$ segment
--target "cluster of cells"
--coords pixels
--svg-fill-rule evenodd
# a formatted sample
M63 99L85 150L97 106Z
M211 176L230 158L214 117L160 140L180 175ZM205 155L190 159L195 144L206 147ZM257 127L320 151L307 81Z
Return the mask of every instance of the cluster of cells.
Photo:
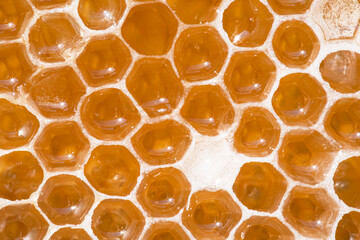
M360 146L360 99L347 96L360 91L360 54L349 50L335 51L324 57L318 68L320 75L316 77L302 70L312 65L320 50L319 37L304 20L285 20L271 33L275 15L304 14L310 7L313 0L267 0L230 0L222 12L217 9L226 1L216 0L133 0L1 0L0 8L0 148L3 153L0 157L0 240L21 239L40 240L48 236L53 240L88 240L94 236L101 240L116 239L178 240L194 239L227 239L233 230L235 239L295 239L294 232L308 238L328 238L334 229L336 239L360 239L360 157L354 156L341 161L332 177L336 200L320 185L327 175L337 152L346 149L358 150ZM273 163L253 161L242 165L232 187L233 192L205 189L194 192L186 175L173 164L182 161L193 140L193 133L211 138L225 132L236 124L229 143L240 156L259 158L273 154L278 169ZM284 76L275 85L278 66L268 52L257 49L269 38L274 56L285 68L299 70ZM324 85L345 96L334 102L327 112L323 111L329 99ZM91 233L77 226L90 214ZM237 120L235 107L245 103L260 103L242 108L241 117ZM339 202L354 210L339 217ZM220 30L208 24L220 17L222 25ZM312 127L320 121L325 130L326 136ZM272 107L271 111L260 104L270 98ZM253 210L254 214L245 220L243 209ZM58 226L59 230L49 235L49 224ZM271 214L279 210L285 222ZM172 221L172 217L180 214L181 222ZM229 53L229 45L240 50ZM143 166L151 166L151 171L143 172ZM282 124L291 129L283 134ZM298 184L289 187L288 178ZM105 200L96 201L98 195L105 196ZM125 90L116 84L125 82ZM92 35L84 38L84 30ZM137 202L126 197L132 194ZM220 79L221 84L210 79ZM85 178L77 177L79 171ZM34 201L27 201L37 194ZM145 225L150 218L151 224Z

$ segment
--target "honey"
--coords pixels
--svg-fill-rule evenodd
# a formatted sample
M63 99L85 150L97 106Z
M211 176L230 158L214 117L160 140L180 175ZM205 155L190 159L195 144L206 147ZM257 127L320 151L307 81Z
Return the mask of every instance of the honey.
M126 83L128 89L138 103L150 117L155 117L171 113L177 106L183 94L183 86L173 70L170 62L166 59L144 58L135 63L132 71L127 78Z
M242 47L257 47L263 45L267 37L272 26L274 20L273 16L266 7L258 0L234 0L224 12L222 21L223 27L229 38L232 43L237 46Z
M143 179L137 191L137 198L139 202L148 213L153 217L170 217L176 215L184 206L189 195L191 188L190 184L184 175L181 171L175 168L169 167L171 168L163 168L155 170L147 174Z
M180 76L180 78L190 82L210 79L217 76L223 65L228 52L226 44L219 34L217 30L211 27L196 27L187 29L180 34L175 44L174 55L174 60Z
M103 30L112 26L118 22L122 16L126 7L126 4L124 0L79 0L78 12L80 17L84 24L89 28L95 30Z
M191 88L186 98L183 106L180 111L181 116L193 126L200 134L212 136L219 134L220 130L224 130L230 125L231 125L234 119L234 110L228 99L224 95L223 90L219 86L215 85L205 85L201 86L196 86Z
M141 54L148 55L162 55L168 52L171 46L178 28L178 22L166 5L159 3L148 3L150 4L137 5L131 9L121 28L121 32L126 42L136 51Z
M132 141L133 146L137 152L145 162L151 165L155 165L168 164L174 163L180 160L185 153L189 146L191 142L191 136L189 131L186 127L175 121L169 120L164 121L152 124L146 124L133 136Z
M21 151L15 151L5 155L0 156L0 197L6 199L14 201L15 200L28 199L32 193L36 191L43 180L44 176L43 170L39 164L38 160L29 152Z
M251 163L246 163L242 166L233 186L233 190L238 198L247 208L259 211L272 212L276 210L286 190L287 186L286 180L271 164L267 163L263 163L249 162Z
M131 58L130 51L120 39L114 35L104 35L106 36L93 37L87 44L82 52L77 59L77 65L88 85L95 87L117 82L117 80L122 78L131 63Z
M55 176L48 179L42 189L42 192L38 199L38 205L47 216L53 223L58 225L73 224L80 224L91 207L94 200L94 195L92 191L83 181L76 177L71 175L64 175Z
M255 102L262 101L267 97L275 79L276 68L274 64L265 53L258 51L249 51L247 52L237 52L232 55L229 65L224 75L224 82L227 87L232 98L236 103Z
M93 187L100 192L110 195L128 195L135 186L140 172L140 165L136 159L124 146L114 145L100 145L93 150L89 159L84 167L84 174Z
M356 0L39 0L0 0L0 240L210 240L273 240L318 239L351 240L360 239L360 193L358 185L360 178L360 59L358 30L360 17L360 2Z
M99 240L121 239L125 240L138 239L139 236L145 224L145 220L143 216L140 211L135 206L135 205L128 200L112 199L108 199L102 201L95 209L92 218L92 229Z

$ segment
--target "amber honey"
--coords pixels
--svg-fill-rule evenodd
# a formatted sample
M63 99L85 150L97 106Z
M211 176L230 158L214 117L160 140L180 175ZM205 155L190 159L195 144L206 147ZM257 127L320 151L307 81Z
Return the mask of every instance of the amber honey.
M360 2L353 0L80 0L0 0L0 240L139 240L231 240L360 239L360 67L360 55L357 28L360 17Z

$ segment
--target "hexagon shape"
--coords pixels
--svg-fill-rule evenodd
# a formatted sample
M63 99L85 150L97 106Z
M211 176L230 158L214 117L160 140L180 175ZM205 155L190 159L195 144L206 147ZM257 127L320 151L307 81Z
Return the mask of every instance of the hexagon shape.
M80 33L80 29L75 20L69 15L65 13L49 13L51 14L42 15L30 29L29 32L29 38L30 50L34 56L45 62L63 62L67 58L73 56L76 46L81 38Z
M116 238L126 240L138 239L142 231L145 224L145 219L141 213L132 202L128 200L112 199L102 200L95 209L92 218L92 229L95 235L101 240L113 239Z
M85 25L89 28L93 30L103 30L115 25L117 25L125 10L126 6L125 0L80 0L78 7L78 12L81 19Z
M277 209L287 188L287 182L283 175L276 170L271 164L262 162L249 162L251 163L246 163L242 166L238 175L237 176L233 186L233 190L236 195L241 202L249 209L256 210L256 211L273 212Z
M350 98L344 98L335 102L330 109L325 117L324 124L325 129L327 133L345 148L356 149L360 148L360 99Z
M72 0L31 0L35 7L42 10L49 9L53 8L64 7L72 2Z
M332 229L332 225L336 219L338 212L338 207L336 203L328 194L325 189L319 188L312 188L300 186L297 186L292 189L284 203L283 208L283 215L286 221L291 224L293 228L306 237L327 239Z
M28 199L32 193L36 191L43 180L44 174L43 170L39 164L37 160L30 152L22 151L16 151L0 156L0 197L6 199L14 201L24 199Z
M228 51L228 47L216 29L212 27L203 26L201 27L195 27L184 30L179 36L175 44L174 53L174 60L181 79L192 82L195 81L208 80L218 75L224 64Z
M271 113L267 110L263 108L255 107L250 107L245 109L242 115L240 123L235 133L234 138L234 148L239 152L252 157L261 157L266 156L273 152L279 141L280 133L280 127L278 123Z
M146 232L143 237L144 240L164 239L177 240L190 240L190 239L181 227L180 225L174 222L157 222L153 224L152 224Z
M103 36L96 36L90 39L83 51L78 57L76 62L86 82L93 87L98 87L107 84L114 83L117 81L121 80L130 65L132 58L129 50L121 40L116 35L107 35Z
M268 2L272 9L278 14L283 15L302 14L306 12L310 7L313 1L314 0L298 0L295 2L291 0L268 0Z
M331 88L341 93L354 93L360 90L360 54L352 51L343 50L341 51L333 52L327 55L323 60L320 65L319 69L321 73L323 79L330 84Z
M285 65L292 68L305 68L311 64L314 60L319 52L320 46L319 40L313 30L305 23L301 21L295 20L289 20L282 23L277 29L274 34L272 42L273 49L277 58Z
M138 103L150 117L155 117L171 113L176 107L181 99L184 90L182 84L172 68L170 61L166 59L152 58L143 58L136 62L126 81L126 84L129 91Z
M0 92L18 92L20 86L24 85L26 81L35 70L36 67L30 61L25 48L25 45L20 43L12 43L10 44L4 44L0 45L0 65L1 69L0 78Z
M10 40L18 38L22 35L29 21L33 14L33 10L29 5L26 0L9 0L5 1L0 1L0 11L1 15L0 20L0 24L1 28L0 33L0 40Z
M162 168L150 172L144 177L137 191L137 199L144 209L151 217L168 217L175 216L186 204L191 189L191 185L184 174L179 170L172 167Z
M128 149L123 146L117 145L100 145L93 150L89 159L84 168L84 174L93 187L100 192L109 195L116 195L123 196L128 195L135 186L140 173L140 166L136 158L132 155Z
M9 205L0 209L0 239L43 239L47 232L49 225L42 215L39 212L32 204L17 204L13 205Z
M182 221L185 227L189 229L192 234L196 239L203 240L211 238L218 239L226 239L234 226L238 223L241 218L242 214L241 210L228 193L224 190L220 190L213 192L203 190L194 193L191 197L189 206L183 212L182 217Z
M265 5L258 0L234 0L228 7L224 12L223 17L222 24L223 22L223 28L227 34L230 40L235 46L242 47L257 47L263 45L271 29L274 20L273 16L269 11Z
M289 229L286 225L284 225L281 221L274 217L262 216L252 216L243 222L237 230L235 234L235 239L241 240L264 239L293 240L295 239L294 235Z
M131 141L134 148L142 159L147 163L151 165L171 164L176 162L180 160L183 156L187 150L191 142L191 136L190 132L186 127L176 121L170 120L163 121L151 124L144 124L136 134L132 137Z
M32 140L37 131L39 127L39 121L32 113L28 111L26 107L19 105L13 104L5 99L0 99L0 149L11 149L26 145Z
M167 0L168 4L177 15L183 23L188 24L201 24L213 21L217 15L217 10L222 0L198 0L195 2L191 0Z
M314 130L308 130L304 131L298 130L287 133L283 138L282 144L278 152L278 161L279 165L289 176L295 180L310 184L316 184L323 181L331 165L335 155L339 151L338 147L332 144L318 132Z
M73 240L92 240L92 239L85 230L80 228L76 228L66 227L67 228L62 228L55 232L50 238L50 240L64 240L68 239Z
M141 54L148 55L162 55L166 53L170 50L172 43L177 32L178 22L166 5L159 3L149 3L147 4L143 4L133 7L128 14L122 26L121 31L123 37L128 44L136 51Z
M94 201L94 195L92 191L83 181L76 177L71 175L62 174L49 178L46 182L43 187L40 195L38 199L38 204L41 209L53 223L58 225L73 224L80 224L83 220L90 209Z
M358 186L360 178L360 157L351 157L339 163L339 164L334 174L333 178L334 184L334 188L335 192L342 201L349 206L360 209L360 193L358 190Z
M276 113L286 125L291 125L311 126L316 123L327 101L326 93L319 82L312 76L306 73L292 73L280 79L280 83L276 91L274 92L272 100L272 105Z
M224 76L224 82L227 87L232 98L236 103L255 102L264 100L268 95L275 79L276 72L276 68L274 64L265 53L258 51L249 51L247 52L237 52L233 54Z
M235 113L233 108L231 104L225 96L222 89L216 85L204 85L202 86L195 86L191 88L186 98L183 106L180 111L181 116L193 126L200 134L212 136L219 134L219 132L224 130L230 126L233 122Z
M35 150L44 164L48 171L71 170L75 170L79 169L89 149L89 142L82 132L80 128L76 122L67 121L65 122L54 122L45 127L43 131L37 139L34 146Z
M353 211L343 215L341 220L339 222L336 229L335 238L336 240L355 239L359 239L360 237L360 212L357 212Z
M129 98L117 88L106 88L95 92L86 97L81 108L81 120L88 133L94 137L101 140L121 140L129 134L132 130L140 121L140 114Z
M29 94L32 101L43 116L50 118L63 118L72 116L75 112L80 98L85 94L86 90L79 77L71 67L66 66L64 67L49 68L42 71L30 79L26 89Z

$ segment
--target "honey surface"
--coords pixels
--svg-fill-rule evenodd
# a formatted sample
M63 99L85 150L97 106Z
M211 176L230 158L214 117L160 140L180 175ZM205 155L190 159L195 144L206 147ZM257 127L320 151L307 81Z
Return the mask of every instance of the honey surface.
M0 240L299 240L321 239L348 240L360 239L360 35L357 30L360 18L360 2L355 0L0 0Z

